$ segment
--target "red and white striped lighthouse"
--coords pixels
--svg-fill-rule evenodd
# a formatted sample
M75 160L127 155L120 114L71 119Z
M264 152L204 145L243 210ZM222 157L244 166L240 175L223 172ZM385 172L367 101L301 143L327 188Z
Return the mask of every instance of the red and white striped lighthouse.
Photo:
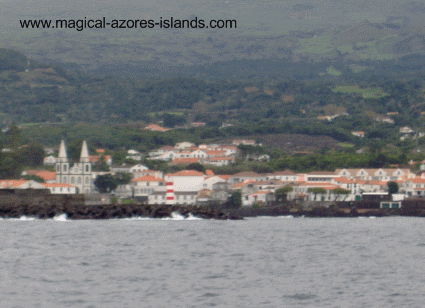
M166 204L170 205L174 205L175 203L175 198L174 193L173 182L167 182L166 185L167 186L166 193Z

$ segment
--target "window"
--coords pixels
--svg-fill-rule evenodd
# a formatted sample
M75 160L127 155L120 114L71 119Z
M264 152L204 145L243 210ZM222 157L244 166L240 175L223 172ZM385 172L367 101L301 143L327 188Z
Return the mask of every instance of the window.
M67 178L65 175L63 178L63 182L62 180L63 183L67 183Z
M60 166L59 163L56 167L57 172L60 172Z
M81 177L78 177L77 183L80 184L81 184Z
M74 177L71 177L71 184L74 184Z
M85 167L85 171L88 172L89 172L89 165L86 165Z
M67 166L65 165L63 165L63 172L66 172L67 170Z
M89 182L89 177L86 177L85 180L85 184L87 184L88 186Z

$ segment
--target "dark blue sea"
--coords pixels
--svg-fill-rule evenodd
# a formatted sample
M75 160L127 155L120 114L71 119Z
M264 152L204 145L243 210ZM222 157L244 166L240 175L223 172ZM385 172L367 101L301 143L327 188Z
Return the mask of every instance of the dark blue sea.
M170 220L150 220L144 219L93 221L72 221L60 217L54 220L0 220L0 307L97 307L323 307L425 307L425 218L374 218L325 219L280 217L272 218L253 218L242 221L184 220L177 216Z

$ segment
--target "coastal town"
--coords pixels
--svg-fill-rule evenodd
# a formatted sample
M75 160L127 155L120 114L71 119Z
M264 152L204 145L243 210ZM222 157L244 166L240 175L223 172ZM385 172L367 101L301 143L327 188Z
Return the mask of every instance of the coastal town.
M114 165L111 155L105 155L105 149L96 149L94 154L90 155L86 141L82 142L79 162L72 163L68 156L66 144L63 139L58 149L45 149L48 154L44 159L44 165L51 169L23 170L21 179L8 179L0 180L0 190L41 189L48 190L51 195L67 195L82 194L86 197L87 203L102 204L128 202L147 204L209 205L214 204L226 204L234 194L240 199L240 205L244 207L261 207L287 201L301 202L312 205L325 205L331 202L348 202L359 201L371 196L378 196L382 201L380 206L384 208L400 208L403 200L408 198L425 196L425 173L414 173L410 168L343 168L325 171L314 171L306 173L296 173L290 170L283 170L270 173L260 173L245 171L232 174L216 174L209 168L213 166L220 167L234 163L240 156L240 146L262 146L254 140L234 140L228 144L196 144L189 142L181 142L171 146L164 146L150 151L144 159L152 161L164 161L169 165L180 166L182 170L172 173L165 173L159 170L151 170L141 162L144 155L135 149L127 149L127 158L136 164ZM129 181L118 185L106 193L101 193L95 183L101 176L127 174ZM253 160L266 161L271 158L266 153L244 157ZM107 164L109 171L95 171L93 167L100 162ZM425 170L425 162L421 163L420 170ZM27 177L41 178L42 182Z

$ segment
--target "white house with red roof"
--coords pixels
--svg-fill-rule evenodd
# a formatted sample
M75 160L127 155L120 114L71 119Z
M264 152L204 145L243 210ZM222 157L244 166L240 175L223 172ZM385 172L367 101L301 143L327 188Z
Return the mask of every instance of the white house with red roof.
M299 181L300 176L290 170L286 170L282 171L277 171L271 174L269 174L266 176L267 180L277 180L289 182L295 182Z
M158 132L165 132L171 130L160 126L156 124L151 124L147 126L146 125L145 130L146 130Z
M260 190L262 191L257 191L251 194L242 197L242 205L245 206L251 206L257 203L262 206L267 205L275 200L275 197L273 192L269 190Z
M161 188L163 188L165 184L164 180L155 176L150 175L146 175L132 180L133 188L133 196L136 197L145 197Z
M43 179L45 183L56 183L56 172L51 171L47 170L24 170L21 174L22 176L29 175L34 175L39 177Z
M45 187L39 183L35 181L31 180L20 180L10 179L6 179L4 180L0 180L0 189L45 189Z
M203 186L205 179L205 175L201 172L193 170L183 170L173 174L166 174L164 179L168 182L173 182L174 190L175 192L192 191L198 191L204 188Z
M232 185L239 182L243 182L248 180L261 181L266 180L267 176L262 174L259 174L255 172L247 171L243 171L245 172L240 172L235 174L230 177L229 181L231 185Z
M217 157L213 157L209 158L205 161L205 164L216 166L225 166L230 164L234 162L236 158L232 157L218 156Z

